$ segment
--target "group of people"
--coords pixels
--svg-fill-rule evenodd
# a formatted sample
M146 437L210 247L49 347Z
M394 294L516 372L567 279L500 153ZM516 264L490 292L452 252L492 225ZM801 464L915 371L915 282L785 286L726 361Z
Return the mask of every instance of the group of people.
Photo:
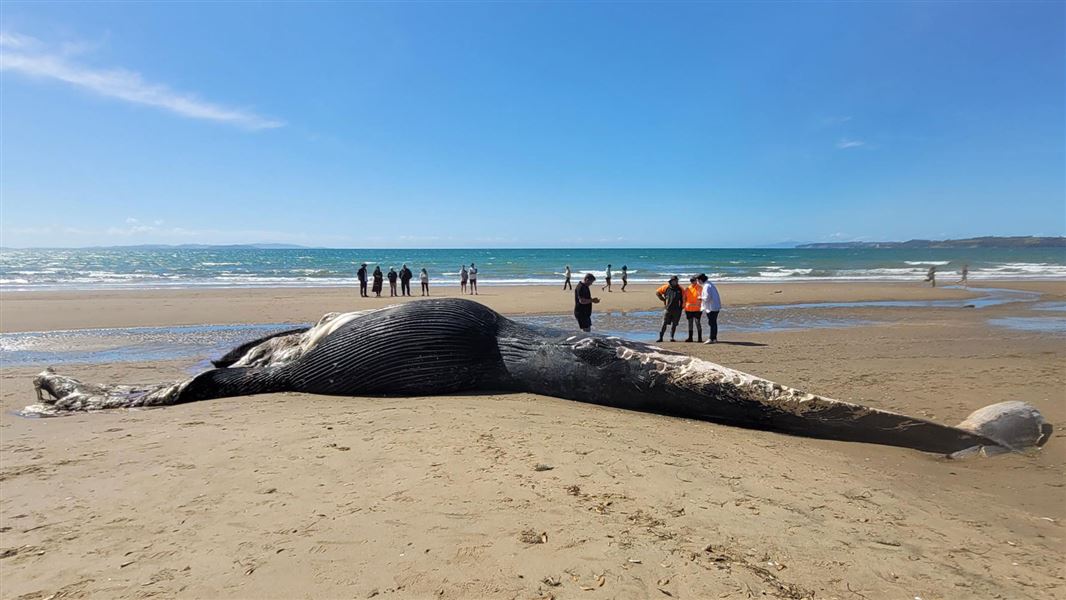
M931 287L936 287L936 282L937 266L932 264L928 270L924 282L931 283ZM968 277L969 271L968 264L964 264L961 269L960 274L960 279L958 283L961 285L966 286L968 282Z
M357 272L357 276L360 284L360 297L369 297L368 290L368 284L372 279L372 286L369 290L374 292L376 297L381 297L384 279L389 279L390 296L411 296L410 282L414 275L405 263L398 272L391 266L387 274L382 272L380 266L375 266L373 273L368 276L367 264L363 262ZM421 289L421 296L429 296L429 277L426 269L422 268L420 273ZM400 290L397 294L397 280L400 284Z
M357 277L360 283L360 297L369 297L368 289L374 293L376 297L381 297L384 281L388 279L390 291L390 297L403 296L411 296L410 282L413 278L413 273L405 263L398 273L394 267L390 267L388 273L383 273L380 266L375 266L373 272L368 274L367 263L362 263L357 272ZM468 268L465 264L460 268L460 285L462 293L478 294L477 282L478 270L475 264L471 263ZM429 276L426 268L422 268L420 273L421 289L421 296L429 296ZM397 281L400 285L399 294L397 290Z
M605 273L605 285L600 289L608 292L612 292L612 265L608 263ZM564 272L565 277L563 287L564 290L573 289L571 281L572 274L570 266L566 264ZM623 265L620 272L622 282L621 291L625 292L628 282L628 269L627 265Z
M468 292L468 285L469 287L469 293L473 295L478 295L477 284L478 269L474 263L471 263L469 269L464 264L460 270L460 282L461 292L465 294Z
M708 344L716 343L718 335L718 316L721 309L721 299L716 287L704 273L690 277L690 284L684 288L680 286L679 277L675 275L667 283L656 290L656 295L664 305L664 316L658 339L662 343L667 329L670 326L670 342L676 342L675 335L683 312L688 319L688 336L685 342L693 342L693 328L695 324L697 336L696 341ZM702 315L706 315L709 326L709 336L707 341L703 342Z
M684 288L679 285L679 276L674 276L665 284L656 290L656 296L664 304L664 315L658 341L663 342L667 328L670 327L670 342L676 342L676 330L684 313L688 321L688 336L685 342L693 342L693 328L697 336L695 341L709 344L717 343L718 334L718 316L721 310L721 298L716 286L703 273L690 277L690 284ZM592 295L591 286L596 280L596 276L590 273L585 275L574 290L575 302L574 314L580 329L586 332L591 331L592 305L599 303L600 299ZM703 315L706 315L709 326L709 338L704 342L702 322ZM566 271L568 284L570 279L570 271L568 266ZM609 288L607 284L601 290Z

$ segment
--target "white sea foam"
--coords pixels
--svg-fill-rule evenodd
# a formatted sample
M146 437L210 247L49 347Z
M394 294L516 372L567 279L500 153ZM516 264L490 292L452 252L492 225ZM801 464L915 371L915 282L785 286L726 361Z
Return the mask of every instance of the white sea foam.
M907 264L912 265L934 265L938 266L942 265L946 265L950 263L950 261L936 261L928 260L926 261L903 261Z

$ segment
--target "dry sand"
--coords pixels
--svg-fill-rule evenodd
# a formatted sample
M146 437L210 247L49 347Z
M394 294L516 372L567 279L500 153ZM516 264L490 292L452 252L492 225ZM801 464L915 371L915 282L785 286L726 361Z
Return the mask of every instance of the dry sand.
M960 461L904 449L801 438L605 408L526 394L492 394L423 398L342 398L290 393L209 401L154 410L106 412L35 421L11 414L33 400L30 368L4 368L0 385L0 539L0 594L5 598L136 597L343 598L924 598L1061 598L1065 596L1066 436L1057 432L1042 453ZM1066 426L1066 347L1061 336L989 327L988 317L1020 314L1017 304L985 309L847 309L850 315L879 322L874 326L730 335L724 311L722 339L763 345L672 345L668 347L815 392L954 423L978 407L1009 398L1036 404L1061 432ZM389 300L362 300L351 290L222 291L4 295L0 308L3 332L103 326L314 320L322 312L385 305ZM722 285L728 305L829 300L965 297L968 292L888 284ZM481 300L505 313L569 311L569 297L548 288L485 288ZM99 381L158 381L186 376L187 363L72 366L63 372ZM649 290L632 287L633 292L610 294L598 308L654 308ZM1035 283L1048 300L1066 300L1066 284Z

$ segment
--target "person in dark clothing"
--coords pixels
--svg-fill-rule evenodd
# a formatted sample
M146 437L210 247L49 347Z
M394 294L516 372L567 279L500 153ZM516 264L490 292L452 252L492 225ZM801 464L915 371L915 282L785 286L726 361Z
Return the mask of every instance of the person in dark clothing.
M621 280L622 282L621 291L625 292L628 282L628 270L627 265L623 265L621 271Z
M925 282L930 282L932 287L936 287L936 277L937 267L933 264L928 270L926 277Z
M591 324L592 304L599 302L599 298L592 297L590 287L595 280L595 276L590 273L586 275L574 290L575 298L575 303L574 314L579 326L582 331L589 332L591 329Z
M399 274L401 285L401 296L411 296L410 284L413 274L406 264L404 264Z
M679 284L679 278L676 276L672 276L668 283L659 288L656 292L656 296L663 302L665 308L663 321L659 336L658 341L662 343L668 325L671 326L670 341L674 343L675 339L676 330L680 321L684 305L684 291Z
M397 296L397 289L396 287L398 275L394 268L390 267L389 273L387 275L389 281L390 289L390 296L394 297Z
M381 297L382 286L383 282L383 274L381 271L379 266L376 266L373 275L373 283L372 290L376 295L376 297Z
M360 297L368 297L367 288L368 276L367 271L367 267L366 263L362 263L361 266L357 272L357 276L360 284Z

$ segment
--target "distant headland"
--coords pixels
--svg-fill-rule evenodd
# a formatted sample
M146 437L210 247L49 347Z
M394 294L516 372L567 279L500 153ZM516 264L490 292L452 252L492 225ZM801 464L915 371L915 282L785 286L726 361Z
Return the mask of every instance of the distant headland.
M1061 247L1066 248L1066 237L1051 237L1019 236L1009 237L986 236L973 238L940 240L929 240L915 239L903 242L858 242L810 243L797 245L796 248L811 249L841 249L854 248L858 249L875 248L949 248L1050 248Z

